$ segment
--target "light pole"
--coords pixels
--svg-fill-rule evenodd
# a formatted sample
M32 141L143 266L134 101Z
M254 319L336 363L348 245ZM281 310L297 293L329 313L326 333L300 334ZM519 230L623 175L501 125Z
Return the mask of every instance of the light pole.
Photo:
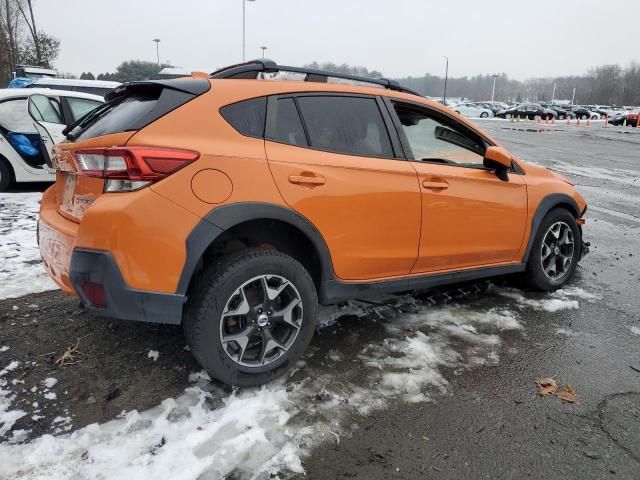
M246 49L246 2L249 1L253 2L256 0L242 0L243 11L242 12L242 37L243 35L242 42L242 61L245 62L246 60L246 53L245 55Z
M493 80L493 84L491 100L492 104L494 101L496 84L496 79L500 76L496 74L493 74L492 76Z
M443 102L443 104L446 105L446 96L448 77L448 72L449 58L446 56L443 57L446 59L445 82L444 83Z
M574 105L575 97L577 86L573 88L573 91L571 104L572 106Z
M160 65L159 48L159 44L161 40L159 38L155 38L151 40L156 43L157 61L158 69L160 69Z
M558 84L554 83L554 87L553 88L551 104L553 105L555 100L556 89L557 85Z
M265 56L265 51L269 48L266 46L261 46L260 48L262 51L262 57L264 60Z

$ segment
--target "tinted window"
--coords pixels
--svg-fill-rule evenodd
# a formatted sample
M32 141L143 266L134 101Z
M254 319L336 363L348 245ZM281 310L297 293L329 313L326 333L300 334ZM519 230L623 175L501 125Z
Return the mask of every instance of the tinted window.
M171 111L194 98L194 95L184 92L167 88L152 87L148 88L132 89L123 95L112 100L109 105L83 127L83 131L75 139L83 139L121 132L139 130Z
M396 103L395 107L415 160L419 161L448 164L459 166L476 167L483 167L485 145L478 139L474 139L463 133L439 121L423 111Z
M94 100L79 98L70 97L66 97L67 102L72 118L72 122L74 122L101 104L101 103Z
M264 137L264 133L266 113L266 97L261 97L240 102L221 108L220 112L224 119L229 123L240 133L247 136L262 138Z
M37 133L33 125L33 121L28 113L27 102L27 98L20 98L2 102L0 105L0 126L9 131L24 133Z
M274 131L270 133L270 138L277 141L293 145L304 146L308 146L307 140L299 114L293 99L291 98L282 98L277 101L276 105L277 111L275 117L276 119Z
M297 99L309 136L311 147L336 152L357 155L388 157L392 157L393 153L389 137L376 101L370 98L339 96L324 96L310 97L304 96Z

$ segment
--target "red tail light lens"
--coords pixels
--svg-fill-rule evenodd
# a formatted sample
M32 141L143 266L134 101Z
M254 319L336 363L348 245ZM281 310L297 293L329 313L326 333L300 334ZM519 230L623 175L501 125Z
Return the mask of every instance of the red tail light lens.
M127 191L136 190L166 177L186 166L199 158L199 152L163 148L141 147L112 147L108 148L88 149L76 151L75 156L78 169L84 175L108 179L105 185L105 191Z
M82 286L83 292L88 300L92 306L105 307L107 303L106 298L104 287L103 284L86 281Z

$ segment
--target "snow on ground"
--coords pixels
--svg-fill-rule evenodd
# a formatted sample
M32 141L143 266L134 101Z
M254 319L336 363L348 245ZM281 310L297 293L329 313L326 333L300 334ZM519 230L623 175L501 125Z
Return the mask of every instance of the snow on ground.
M188 377L193 386L175 399L167 399L159 406L143 412L130 411L105 424L93 424L73 432L42 436L28 443L22 441L21 433L0 445L0 460L5 478L53 479L134 478L143 480L156 478L191 479L208 478L267 479L284 471L303 472L301 458L320 442L340 442L354 416L367 414L396 400L415 402L434 400L449 388L442 368L465 369L499 362L503 334L507 331L518 333L524 329L518 310L532 308L548 311L552 301L553 309L574 308L574 301L591 296L587 292L568 289L545 298L529 299L521 291L501 289L497 292L515 301L515 311L507 301L504 308L493 306L497 302L424 307L414 300L415 313L396 313L384 321L378 337L368 341L358 341L358 332L345 333L354 336L353 348L325 352L313 347L289 377L260 388L235 391L229 396L211 382L206 372L194 372ZM380 306L358 303L346 307L343 311L368 317L377 324ZM322 312L323 330L341 328L333 319L337 311ZM9 410L0 403L0 411L19 419L25 412ZM70 428L71 420L60 414L59 423ZM336 368L343 362L349 362L350 368ZM316 355L323 368L317 368Z
M635 326L629 326L631 333L636 335L640 335L640 328Z
M7 298L13 298L28 294L57 288L42 267L36 237L36 229L39 204L42 194L38 192L31 193L6 193L0 194L0 260L0 299Z

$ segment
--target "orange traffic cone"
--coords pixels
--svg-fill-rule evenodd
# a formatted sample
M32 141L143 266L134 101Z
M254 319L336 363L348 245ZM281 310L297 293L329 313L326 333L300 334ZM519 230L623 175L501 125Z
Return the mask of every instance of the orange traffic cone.
M554 117L552 117L551 124L554 125L555 125L556 121L556 118Z
M605 122L603 128L608 128L608 115L605 115Z
M535 117L536 121L536 124L540 124L541 123L541 119L540 116L536 115Z
M571 118L568 116L567 115L566 124L568 126L572 125L571 124Z
M576 122L576 126L580 126L580 119L581 118L577 117Z
M586 127L590 127L591 125L591 121L589 117L586 122Z

